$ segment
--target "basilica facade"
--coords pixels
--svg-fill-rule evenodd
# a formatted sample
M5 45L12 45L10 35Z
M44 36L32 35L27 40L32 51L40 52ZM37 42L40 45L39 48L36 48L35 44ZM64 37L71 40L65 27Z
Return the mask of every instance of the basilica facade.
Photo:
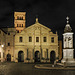
M23 62L28 62L26 63L31 62L50 62L56 59L57 57L58 59L58 36L57 32L55 33L52 32L51 29L39 23L38 18L35 19L35 23L34 24L29 26L30 27L26 27L26 20L25 18L26 12L14 12L14 28L1 28L0 31L0 36L4 36L2 37L0 37L1 44L0 47L1 48L0 51L0 59L2 62L5 61Z

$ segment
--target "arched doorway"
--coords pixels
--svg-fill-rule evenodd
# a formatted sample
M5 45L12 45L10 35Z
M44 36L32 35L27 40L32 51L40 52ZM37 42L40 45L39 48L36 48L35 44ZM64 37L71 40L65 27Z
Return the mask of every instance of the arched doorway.
M40 62L40 53L41 52L37 51L35 53L35 62Z
M7 61L9 61L10 63L11 59L11 55L9 54L7 54Z
M24 52L23 51L19 51L18 54L18 62L24 62Z
M55 60L56 56L55 51L51 51L50 54L50 62L53 64Z

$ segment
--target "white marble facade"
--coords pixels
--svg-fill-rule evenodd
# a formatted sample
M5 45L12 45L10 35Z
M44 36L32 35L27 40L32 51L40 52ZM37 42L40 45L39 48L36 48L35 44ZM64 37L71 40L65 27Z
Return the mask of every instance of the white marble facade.
M63 58L61 62L63 63L66 62L73 62L74 60L74 55L73 42L73 33L69 23L69 17L67 17L67 23L64 30L63 39Z

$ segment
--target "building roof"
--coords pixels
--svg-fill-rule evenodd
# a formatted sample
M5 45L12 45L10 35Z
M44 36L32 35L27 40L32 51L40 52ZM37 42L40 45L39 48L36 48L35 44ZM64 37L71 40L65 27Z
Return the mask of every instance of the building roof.
M67 24L65 27L64 31L65 33L68 32L72 32L72 30L70 26L70 24Z
M51 31L51 29L47 27L44 25L43 26L40 22L39 24L39 21L37 17L36 20L35 24L33 24L30 26L25 29L27 29L35 26L42 27L50 31Z
M1 30L6 34L7 34L1 27L0 30Z
M65 34L67 32L72 32L72 30L69 23L69 17L65 18L67 19L67 23L64 30Z

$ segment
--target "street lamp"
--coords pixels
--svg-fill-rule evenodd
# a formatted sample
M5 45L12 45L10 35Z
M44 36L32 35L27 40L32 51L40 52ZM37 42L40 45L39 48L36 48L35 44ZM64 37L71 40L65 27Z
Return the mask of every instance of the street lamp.
M4 45L1 45L1 47L4 47Z

